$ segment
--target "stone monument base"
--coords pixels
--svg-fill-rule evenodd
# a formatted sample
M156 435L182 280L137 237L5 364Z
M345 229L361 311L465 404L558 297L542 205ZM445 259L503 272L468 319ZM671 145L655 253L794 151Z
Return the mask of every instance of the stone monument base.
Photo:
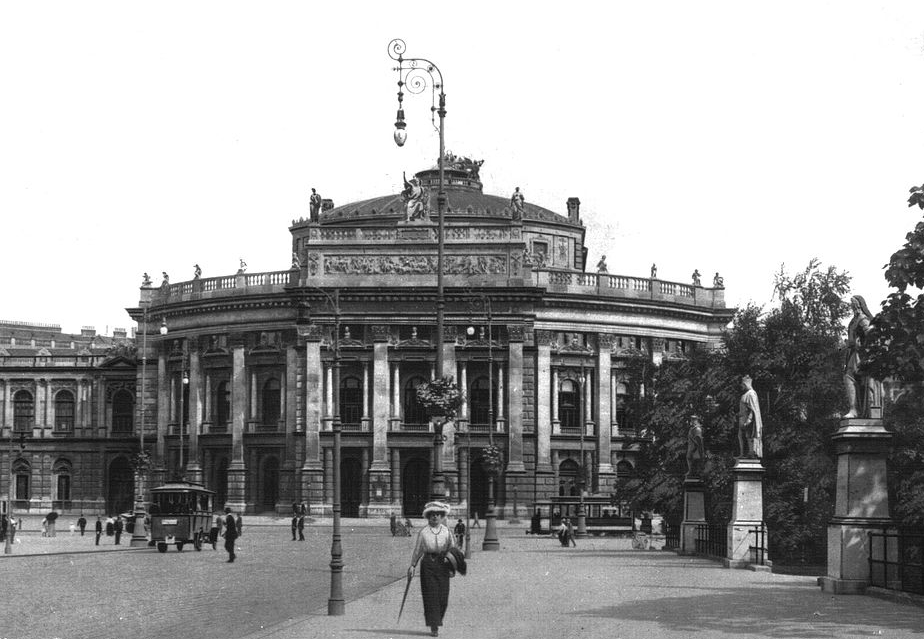
M684 480L684 517L681 523L678 553L683 554L694 554L696 550L696 534L697 526L707 523L705 515L705 485L701 478L689 477Z
M765 548L761 566L751 549L754 529L765 529L763 522L762 489L762 476L766 472L758 458L739 458L733 467L734 486L732 512L732 520L727 527L727 551L723 565L727 568L746 568L754 570L769 570L770 562ZM766 535L763 542L766 544Z

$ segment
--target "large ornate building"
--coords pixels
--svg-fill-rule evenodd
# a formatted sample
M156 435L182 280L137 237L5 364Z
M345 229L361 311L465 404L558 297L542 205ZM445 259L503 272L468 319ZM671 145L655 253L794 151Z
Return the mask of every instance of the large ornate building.
M583 460L595 493L613 494L618 476L632 473L640 427L627 410L640 389L627 374L626 360L642 356L653 362L716 345L731 317L720 280L711 288L662 281L656 277L632 277L586 272L587 251L578 198L569 198L563 215L521 200L483 194L476 162L450 157L446 171L445 253L443 259L445 314L443 343L436 343L438 241L434 209L438 170L421 171L402 193L336 207L328 201L292 225L292 269L267 273L246 273L141 287L139 303L128 311L139 324L134 340L140 356L123 352L97 356L90 369L12 365L13 352L0 351L3 433L27 431L26 450L14 461L17 477L32 473L16 499L45 503L62 495L52 478L64 468L81 479L70 484L73 499L102 499L110 508L124 505L133 454L140 447L138 425L144 423L145 449L152 454L154 482L181 472L217 491L220 500L247 512L288 511L293 501L307 501L314 511L331 508L333 488L332 409L337 393L342 424L342 500L344 516L380 515L396 509L416 515L429 496L434 434L414 389L436 375L436 350L441 350L445 374L453 375L468 396L461 419L444 429L443 464L449 500L485 513L488 483L480 462L481 452L492 440L504 453L496 497L501 515L524 514L532 501L573 491ZM55 408L62 390L71 393L74 427L61 433ZM334 388L335 344L340 354L339 388ZM133 424L125 424L126 402L133 401Z

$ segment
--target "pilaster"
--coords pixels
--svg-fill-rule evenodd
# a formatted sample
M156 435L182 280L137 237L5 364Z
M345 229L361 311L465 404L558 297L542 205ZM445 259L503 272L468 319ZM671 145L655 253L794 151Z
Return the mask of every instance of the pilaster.
M526 472L523 460L523 352L524 330L521 325L511 325L507 327L508 343L508 459L507 473L515 473Z
M550 411L551 401L550 385L551 373L551 346L552 336L549 331L540 330L535 332L535 336L537 347L536 394L537 398L536 413L536 473L552 473L550 461L552 424Z

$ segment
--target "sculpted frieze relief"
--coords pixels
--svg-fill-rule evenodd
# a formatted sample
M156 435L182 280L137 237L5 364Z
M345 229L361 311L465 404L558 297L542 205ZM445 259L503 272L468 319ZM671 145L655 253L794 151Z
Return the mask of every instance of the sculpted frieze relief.
M436 256L430 255L326 255L323 262L325 274L430 274L436 272ZM444 257L444 274L506 274L507 270L506 255L451 255Z

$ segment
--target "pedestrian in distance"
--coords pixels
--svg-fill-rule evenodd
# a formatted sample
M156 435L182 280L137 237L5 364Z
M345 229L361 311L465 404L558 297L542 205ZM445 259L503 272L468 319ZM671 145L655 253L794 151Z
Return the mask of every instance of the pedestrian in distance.
M242 517L239 512L236 517L235 525L236 529L237 537L241 537L243 533L242 530Z
M114 525L114 533L115 539L114 541L115 545L120 545L120 541L123 530L123 524L122 517L118 516L115 520Z
M395 537L397 532L397 520L394 511L392 511L389 518L390 524L390 530L392 537Z
M47 518L42 520L41 524L42 528L42 532L41 536L43 537L47 537L48 523Z
M412 578L419 561L420 565L420 582L424 609L425 623L430 629L431 636L438 636L438 630L442 623L448 604L450 588L450 566L445 557L455 546L452 533L444 523L446 517L450 511L450 505L440 502L428 502L425 507L423 513L428 523L418 532L408 571L408 580Z
M110 537L114 535L114 520L110 515L106 522L106 535Z
M562 547L568 547L569 545L567 524L567 520L563 518L557 531L557 537Z
M568 539L570 543L573 547L577 546L575 538L574 530L572 521L568 518L566 519L567 525L567 533Z
M238 536L237 523L230 507L225 507L225 514L226 512L224 537L225 539L225 548L229 556L227 563L233 563L236 557L235 550L235 542Z
M224 521L224 516L220 513L216 512L213 516L209 534L209 539L213 549L213 551L217 549L217 541L221 532Z
M454 532L456 543L456 547L463 548L464 544L464 539L466 528L465 524L461 518L457 520L457 523L454 528Z
M77 524L80 530L80 535L84 537L85 530L87 522L82 512L79 518Z
M291 529L292 541L296 541L296 533L298 525L299 516L297 512L293 516L291 522Z
M305 541L304 531L305 521L305 517L303 514L299 514L297 522L297 528L299 537L299 541Z
M479 529L482 527L479 521L478 513L476 510L473 517L473 521L471 527L472 529L479 528Z
M99 546L100 539L103 531L103 527L102 522L100 517L98 515L95 525L95 545Z

